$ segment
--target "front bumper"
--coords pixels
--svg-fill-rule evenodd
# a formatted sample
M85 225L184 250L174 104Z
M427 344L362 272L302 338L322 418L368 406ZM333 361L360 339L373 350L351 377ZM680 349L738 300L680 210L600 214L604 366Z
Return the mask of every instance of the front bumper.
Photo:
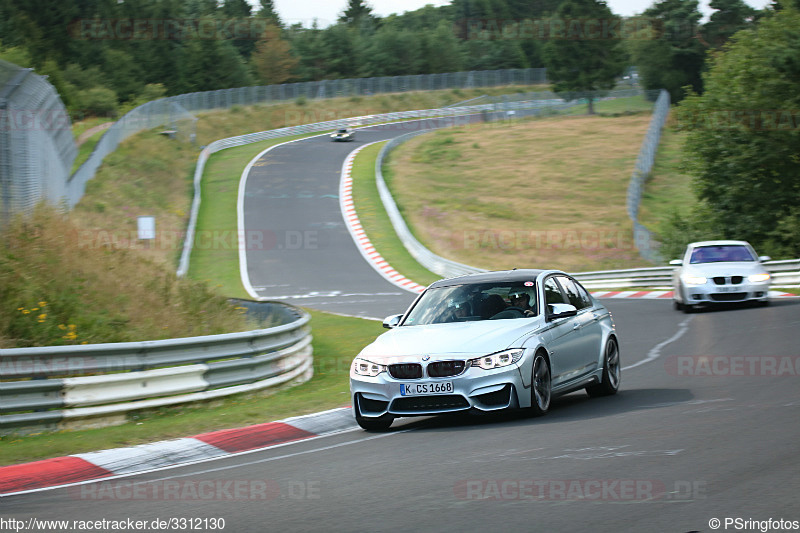
M730 303L754 301L767 301L769 297L769 282L752 283L746 280L738 284L717 285L710 279L705 284L699 285L686 285L684 288L684 303L689 305L704 304Z
M490 370L471 367L458 376L439 378L426 378L406 380L396 379L384 372L375 377L364 377L351 374L350 385L352 400L362 417L377 417L387 414L395 416L415 416L440 414L471 410L484 411L492 411L521 406L519 395L525 388L518 364L513 364L506 367ZM453 390L442 394L403 394L410 386L412 391L425 389L417 385L427 386L428 390L449 381L453 384Z

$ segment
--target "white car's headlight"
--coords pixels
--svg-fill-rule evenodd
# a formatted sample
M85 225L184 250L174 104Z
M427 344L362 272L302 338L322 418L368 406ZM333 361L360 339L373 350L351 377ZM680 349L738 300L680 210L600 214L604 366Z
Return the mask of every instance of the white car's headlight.
M365 359L360 358L356 358L353 363L353 370L355 374L363 376L374 377L378 375L386 370L386 366L371 362Z
M524 350L520 348L513 348L515 349L510 349L469 360L470 366L476 366L486 370L507 366L517 362L520 360L524 352Z
M698 276L687 275L683 277L684 282L689 285L701 285L707 283L707 278Z
M754 283L769 281L771 277L769 273L766 273L762 274L757 274L749 275L747 279L751 282L756 282Z

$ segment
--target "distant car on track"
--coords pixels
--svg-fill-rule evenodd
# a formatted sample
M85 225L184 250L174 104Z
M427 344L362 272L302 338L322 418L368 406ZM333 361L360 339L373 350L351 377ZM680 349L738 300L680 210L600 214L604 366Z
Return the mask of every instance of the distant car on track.
M769 256L758 256L747 241L724 240L695 242L688 245L682 259L671 260L670 264L676 266L672 276L673 288L673 301L676 309L689 313L699 306L730 302L756 302L766 306L769 301L770 274L761 263L770 260Z
M332 141L353 141L355 136L354 130L350 128L340 128L330 135Z
M434 282L421 294L404 314L387 317L383 326L390 329L361 351L352 363L350 375L351 399L357 423L366 430L386 430L396 417L431 415L466 411L485 412L521 408L536 416L548 412L552 397L585 388L590 397L617 393L621 377L618 337L611 314L574 279L559 270L513 270L468 275Z

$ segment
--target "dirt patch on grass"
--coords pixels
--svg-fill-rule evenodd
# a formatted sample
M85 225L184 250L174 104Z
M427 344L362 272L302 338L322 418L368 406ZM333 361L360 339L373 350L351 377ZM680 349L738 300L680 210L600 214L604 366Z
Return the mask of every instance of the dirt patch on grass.
M650 120L649 114L619 117L560 117L503 124L486 124L440 131L411 140L392 154L389 172L392 190L415 234L435 252L457 261L489 269L553 267L575 272L584 270L628 267L646 264L633 247L631 228L626 209L626 197L629 178Z

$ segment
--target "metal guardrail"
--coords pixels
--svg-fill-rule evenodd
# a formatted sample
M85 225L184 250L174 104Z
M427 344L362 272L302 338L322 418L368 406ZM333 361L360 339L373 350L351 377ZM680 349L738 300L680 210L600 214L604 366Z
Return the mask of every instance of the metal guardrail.
M0 408L0 434L31 426L62 426L68 423L121 415L131 411L215 398L277 386L285 383L306 381L313 375L310 315L299 309L291 307L294 321L270 328L238 333L153 341L36 348L0 349L0 394L4 398Z
M572 274L588 289L603 288L649 287L660 286L670 286L672 282L672 274L676 267L672 266L604 271L581 272ZM800 284L800 259L763 262L764 267L772 274L772 286L794 285Z

